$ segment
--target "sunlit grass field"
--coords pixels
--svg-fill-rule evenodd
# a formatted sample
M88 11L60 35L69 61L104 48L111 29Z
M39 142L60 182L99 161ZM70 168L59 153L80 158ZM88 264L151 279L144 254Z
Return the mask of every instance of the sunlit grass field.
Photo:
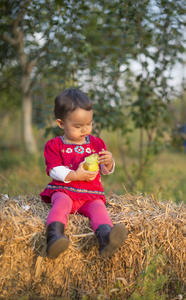
M147 173L145 177L145 183L139 180L136 185L135 190L132 191L127 189L126 179L117 145L117 137L115 133L111 133L105 132L103 135L109 150L113 153L114 158L116 162L116 167L115 171L113 175L105 176L103 177L102 181L104 185L106 193L113 192L117 194L122 194L126 192L133 193L142 193L147 195L152 194L159 200L166 200L171 199L177 203L181 201L186 202L186 183L185 185L186 177L186 153L179 152L171 148L164 148L160 154L156 157L153 163ZM131 142L133 149L138 146L138 134L136 130L131 136ZM131 156L135 155L134 154L126 158L130 164ZM129 166L129 172L131 171Z
M157 159L151 169L148 173L146 180L146 187L144 192L142 187L142 182L139 181L136 188L134 192L143 192L147 195L152 194L156 196L160 200L171 199L176 202L182 201L186 202L186 183L185 185L186 177L186 172L185 168L186 162L186 155L179 153L172 153L169 151L164 151ZM103 178L103 182L106 192L112 191L117 194L121 194L126 193L125 178L122 167L119 163L116 167L115 173L106 178ZM127 192L132 192L131 190Z
M108 148L113 154L116 164L115 173L108 176L102 176L102 182L106 194L114 193L120 195L127 193L125 192L134 193L154 194L158 200L171 199L177 203L181 201L186 202L186 186L185 182L186 178L186 154L176 152L172 150L164 150L156 159L149 171L146 177L145 190L143 192L143 184L139 181L136 186L135 190L132 191L127 188L125 175L121 163L116 143L116 138L114 133L110 134L107 133L102 135L108 146ZM50 182L51 178L46 175L43 151L44 143L48 140L44 137L38 153L35 157L23 154L16 148L12 150L8 147L0 150L0 192L14 196L25 194L33 194L38 195L46 185Z

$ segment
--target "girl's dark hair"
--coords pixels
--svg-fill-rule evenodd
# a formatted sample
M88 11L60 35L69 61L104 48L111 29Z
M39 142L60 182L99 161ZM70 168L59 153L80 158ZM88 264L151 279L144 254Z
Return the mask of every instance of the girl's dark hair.
M79 108L81 108L88 111L91 110L92 110L92 103L88 96L85 94L80 90L74 88L70 88L66 90L58 95L55 99L54 113L56 118L56 119L60 119L64 120L67 115L68 112L72 112L76 109Z

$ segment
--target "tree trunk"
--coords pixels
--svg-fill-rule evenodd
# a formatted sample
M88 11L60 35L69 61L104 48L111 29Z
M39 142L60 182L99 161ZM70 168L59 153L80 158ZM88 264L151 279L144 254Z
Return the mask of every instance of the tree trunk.
M25 150L29 153L34 154L37 152L37 148L33 132L32 123L32 106L31 89L30 76L28 75L23 74L22 77L22 115L23 113L22 120L22 126L23 140L25 148Z
M34 63L29 61L29 59L26 53L25 54L24 43L24 32L19 27L18 29L19 19L18 17L13 24L13 32L14 40L12 40L12 42L15 46L17 49L18 54L21 68L22 72L21 86L22 92L22 114L23 112L22 121L22 129L23 141L25 149L28 153L35 154L37 151L36 143L33 132L32 123L32 109L31 86L31 72L34 65Z

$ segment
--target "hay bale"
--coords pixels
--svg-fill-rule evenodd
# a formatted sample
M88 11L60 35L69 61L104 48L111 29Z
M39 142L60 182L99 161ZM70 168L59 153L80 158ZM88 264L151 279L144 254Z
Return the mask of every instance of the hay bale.
M123 222L128 230L128 237L123 246L109 259L101 258L98 251L98 242L90 226L89 219L80 215L70 215L66 232L70 239L70 248L56 260L49 260L46 256L46 219L51 207L50 204L45 204L38 198L34 196L21 196L17 198L10 198L1 194L0 212L0 299L19 299L24 296L29 296L33 299L53 299L53 297L67 297L62 299L82 299L83 294L89 299L110 299L119 291L121 298L118 296L112 299L127 299L134 289L134 284L140 273L147 265L149 255L160 254L167 258L159 271L165 274L172 274L175 279L171 286L176 286L176 280L183 287L185 280L185 222L186 208L184 202L177 205L169 201L165 203L158 202L153 196L147 197L140 195L126 195L120 196L113 195L107 198L107 207L112 223ZM121 282L122 290L115 287L117 282Z

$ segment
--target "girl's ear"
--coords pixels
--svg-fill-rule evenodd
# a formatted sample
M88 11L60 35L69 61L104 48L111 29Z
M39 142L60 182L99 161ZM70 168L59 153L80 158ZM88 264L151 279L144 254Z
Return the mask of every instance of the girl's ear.
M61 119L57 119L56 122L58 126L62 129L64 129L64 124L62 120Z

